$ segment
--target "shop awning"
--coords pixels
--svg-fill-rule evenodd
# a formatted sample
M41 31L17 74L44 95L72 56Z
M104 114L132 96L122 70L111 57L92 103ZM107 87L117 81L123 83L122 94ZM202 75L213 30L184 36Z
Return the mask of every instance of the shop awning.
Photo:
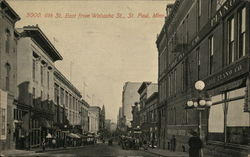
M72 133L71 133L67 135L68 137L75 138L82 138L76 134Z
M46 137L47 138L52 138L52 136L49 132Z

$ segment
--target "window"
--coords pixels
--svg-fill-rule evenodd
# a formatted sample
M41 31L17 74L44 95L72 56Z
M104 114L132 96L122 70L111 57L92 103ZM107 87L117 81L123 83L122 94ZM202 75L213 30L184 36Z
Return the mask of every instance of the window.
M174 94L178 93L177 92L177 72L175 68L174 73Z
M189 15L187 15L186 18L185 22L186 20L185 24L187 25L185 26L186 38L185 44L188 44L189 38L189 30L188 23Z
M208 19L212 18L213 4L213 0L208 1L209 5L208 3Z
M1 110L2 115L1 113L2 117L1 118L2 120L1 134L2 133L1 135L6 135L6 117L7 119L6 114L6 109L4 108L0 108Z
M36 64L34 58L33 60L32 69L32 73L33 81L35 81L35 78L36 74L35 76L36 72Z
M171 87L172 89L171 84L171 74L169 74L168 81L168 85L169 89L168 87L169 96L171 96Z
M6 91L10 90L9 89L10 83L10 70L11 68L9 63L6 63L5 67L6 69L6 79L5 77L6 81L5 79L6 83Z
M198 81L200 78L200 63L201 65L200 60L200 52L199 48L196 49L197 61L197 75Z
M5 47L6 53L9 53L10 47L10 32L7 28L6 33L6 40Z
M65 104L67 108L68 106L68 92L66 92L65 97Z
M181 76L182 74L181 81L181 90L184 91L185 85L185 73L184 62L182 62L181 67Z
M50 82L50 75L49 77L50 74L48 70L47 73L47 86L49 90L50 84L49 86Z
M245 56L246 52L246 46L245 48L246 44L246 9L245 7L241 9L238 13L238 58L240 58L244 56Z
M197 32L201 31L200 30L200 20L202 11L201 10L201 0L197 0Z
M41 76L41 83L43 86L43 68L42 64L40 68Z
M41 91L41 103L43 100L43 91Z
M250 116L248 112L244 112L244 107L246 91L246 87L226 92L222 94L215 96L212 97L212 99L213 105L211 106L209 114L208 129L209 134L208 139L211 140L242 145L249 145L250 139L249 133L250 129L250 122L249 120Z
M35 105L35 88L33 86L32 93L32 97L33 105Z
M235 44L234 35L235 37L234 32L234 18L232 17L228 20L227 24L228 36L227 48L228 46L228 58L227 56L228 64L229 64L233 62L234 62L235 58L234 54Z
M62 87L60 91L61 93L60 97L61 101L61 105L65 106L64 105L64 89Z
M59 104L59 99L60 101L59 96L59 86L55 84L55 88L54 86L55 90L54 89L55 94L54 97L55 95L55 101L58 106Z
M213 71L213 62L214 48L214 38L212 35L209 39L209 73L210 75Z

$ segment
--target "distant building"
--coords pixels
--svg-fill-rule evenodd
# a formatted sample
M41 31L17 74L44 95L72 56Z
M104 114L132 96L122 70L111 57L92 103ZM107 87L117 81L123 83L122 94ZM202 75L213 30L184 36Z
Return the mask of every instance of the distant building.
M105 107L103 104L102 109L100 112L100 116L98 117L100 117L99 122L100 123L99 126L99 131L102 135L102 133L105 129Z
M117 125L116 123L112 122L111 121L110 130L112 132L116 131Z
M106 130L110 132L111 130L111 120L110 119L106 119L105 122L105 126Z
M17 84L16 80L17 66L17 41L19 37L18 33L15 29L15 23L21 18L17 14L9 5L5 0L0 0L0 118L0 151L6 149L13 149L15 145L16 139L13 135L15 131L16 121L12 120L15 115L15 119L19 119L16 116L17 111L16 106L17 92L16 88ZM19 110L18 113L22 113Z
M100 124L100 118L101 108L98 106L90 106L89 109L89 132L97 134L98 132L99 134Z
M132 117L131 126L133 130L137 130L139 129L140 131L140 126L141 128L140 123L140 106L139 102L135 102L133 106L132 107Z
M54 96L55 108L54 125L58 127L57 134L58 137L66 137L61 133L61 130L67 130L71 128L71 131L75 132L82 133L81 118L81 114L80 116L81 110L82 101L81 99L82 97L79 90L59 71L55 68L54 75Z
M89 126L88 117L89 107L90 107L88 103L84 100L82 99L80 102L81 106L79 107L81 108L80 111L81 123L82 131L83 133L87 133L89 130L88 131Z
M139 114L140 118L140 125L142 132L142 137L148 141L156 140L157 138L157 127L156 120L157 112L158 92L158 84L156 83L147 82L143 82L138 90L138 92L140 96L140 102L139 100L140 108Z
M137 92L138 89L141 85L141 83L137 82L126 82L123 87L122 98L122 117L125 121L125 128L122 128L126 130L127 125L129 127L131 126L132 116L132 106L134 103L135 102L139 100L139 94Z
M117 117L117 130L121 130L121 126L122 114L122 109L120 106L119 109Z

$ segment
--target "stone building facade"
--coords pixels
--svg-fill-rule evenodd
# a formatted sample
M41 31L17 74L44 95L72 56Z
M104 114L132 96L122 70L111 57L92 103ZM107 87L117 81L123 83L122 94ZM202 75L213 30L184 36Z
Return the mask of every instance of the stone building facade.
M17 89L16 91L17 79L17 74L16 76L17 70L17 43L19 36L18 32L15 29L15 24L20 18L14 10L10 7L6 1L0 0L0 151L6 149L11 149L15 147L15 137L14 139L15 126L14 115L16 107Z
M204 91L209 95L212 100L213 104L210 108L203 111L201 119L201 130L200 134L205 144L205 153L223 156L246 156L249 152L249 128L250 130L249 98L249 2L242 0L215 0L211 1L205 0L176 0L175 3L167 8L169 13L166 18L165 23L156 41L159 58L159 73L158 77L159 93L160 137L160 148L169 148L167 144L174 134L176 137L178 150L188 149L187 142L190 136L188 132L192 129L198 131L199 116L197 110L186 110L185 107L188 100L198 96L197 92L195 91L194 84L197 80L203 80L206 84Z

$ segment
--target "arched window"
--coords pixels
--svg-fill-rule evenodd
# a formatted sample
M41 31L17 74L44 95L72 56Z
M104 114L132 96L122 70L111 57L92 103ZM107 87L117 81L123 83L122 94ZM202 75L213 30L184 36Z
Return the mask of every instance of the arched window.
M9 90L10 80L10 73L11 67L9 63L6 63L5 66L6 70L6 74L5 79L6 87L5 88L7 92Z

